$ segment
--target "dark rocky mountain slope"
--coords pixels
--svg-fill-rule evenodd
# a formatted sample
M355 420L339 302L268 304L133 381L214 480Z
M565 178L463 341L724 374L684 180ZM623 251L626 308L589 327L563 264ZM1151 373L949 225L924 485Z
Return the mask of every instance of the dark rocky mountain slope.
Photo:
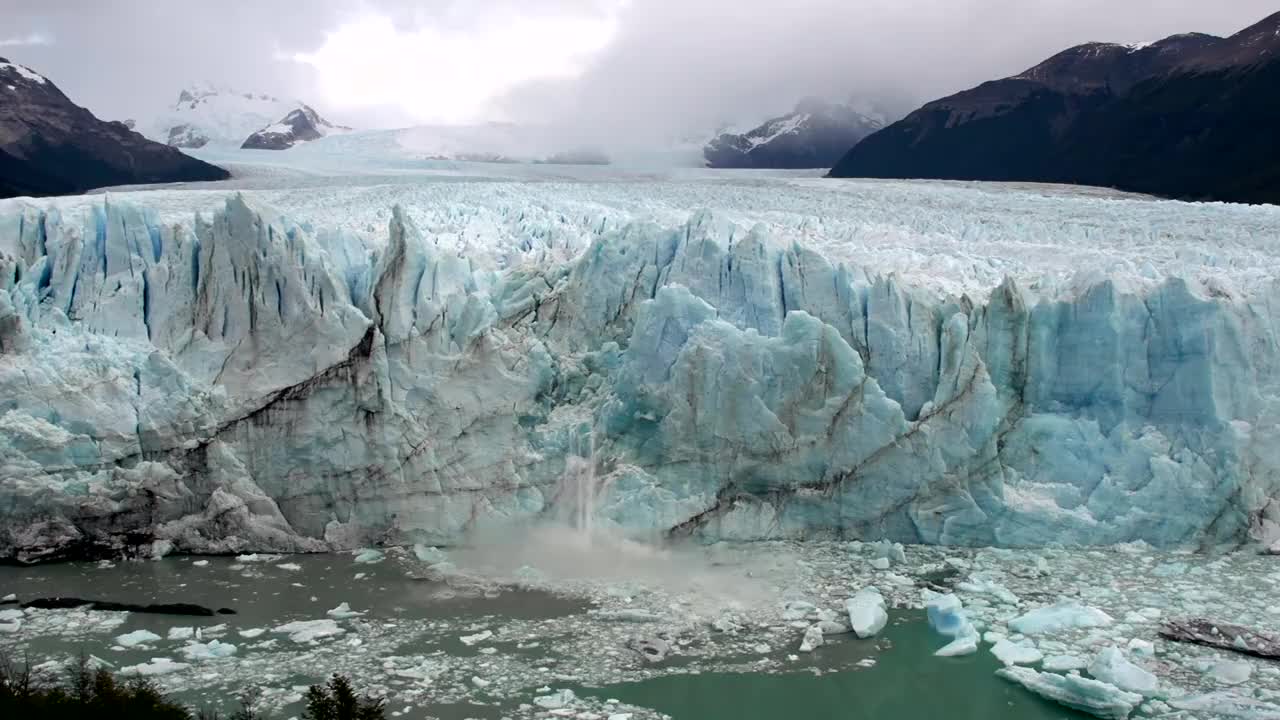
M930 103L854 146L832 170L832 177L919 178L1056 182L1103 186L1189 199L1280 203L1280 69L1280 17L1278 13L1228 38L1186 33L1145 45L1086 44L1064 51L1020 75L991 82Z
M180 150L146 139L122 122L103 122L86 109L75 104L48 79L30 69L0 58L0 197L72 194L111 185L218 180L229 177L227 171L183 154Z
M759 168L792 169L829 168L854 144L884 126L881 122L856 111L850 107L809 98L800 103L793 112L770 120L748 132L740 134L724 133L709 142L704 149L704 157L709 168Z

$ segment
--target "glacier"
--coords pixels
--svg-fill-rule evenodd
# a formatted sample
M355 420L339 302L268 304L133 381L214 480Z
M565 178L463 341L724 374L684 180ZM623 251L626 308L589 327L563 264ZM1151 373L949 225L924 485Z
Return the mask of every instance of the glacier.
M751 209L750 198L812 194L810 180L677 185L672 192L712 210L617 199L618 184L605 183L552 204L520 195L519 183L484 188L440 181L440 193L473 193L464 204L422 203L404 192L354 222L300 210L306 191L131 193L0 204L0 557L33 560L135 547L159 554L317 551L389 544L450 545L478 528L576 516L612 532L705 539L854 538L971 546L1101 545L1141 540L1159 546L1203 546L1280 538L1280 284L1271 268L1204 240L1122 274L1105 257L1093 271L1036 277L994 260L929 252L946 225L934 215L924 245L877 263L900 230L884 231L891 202L858 235L834 218ZM1129 204L1209 226L1230 207L1089 198L1100 218ZM1259 210L1221 232L1273 238L1280 220ZM989 189L914 187L918 197L996 199ZM818 212L868 187L844 183L807 210ZM1196 252L1205 271L1179 272L1176 260ZM956 271L911 275L912 263L939 263ZM1222 263L1239 263L1238 284L1221 283ZM508 244L484 242L497 226ZM1055 204L1032 193L1016 202Z

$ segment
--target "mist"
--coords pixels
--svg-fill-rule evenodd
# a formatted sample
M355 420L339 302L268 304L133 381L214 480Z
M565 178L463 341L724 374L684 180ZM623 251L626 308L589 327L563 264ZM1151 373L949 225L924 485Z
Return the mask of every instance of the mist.
M650 134L658 137L694 133L726 124L748 125L788 111L804 96L819 96L834 100L852 99L878 106L889 114L904 114L926 101L964 90L987 80L1017 74L1059 51L1086 41L1142 42L1190 31L1227 35L1254 23L1274 10L1271 3L1247 0L1226 5L1187 0L1142 0L1119 3L1099 0L797 0L787 3L740 3L729 0L700 0L680 3L636 1L624 13L620 35L582 76L571 81L527 86L494 103L502 116L575 127L597 140Z
M6 0L6 31L0 38L0 53L46 74L75 100L106 119L143 118L175 100L179 91L197 80L296 98L313 105L336 121L366 129L435 123L463 124L496 121L551 127L584 145L632 145L703 135L728 124L743 126L788 111L803 97L849 100L900 116L922 102L1024 70L1059 50L1086 41L1141 42L1190 31L1229 35L1275 10L1268 0L1236 0L1228 4L1186 0L791 0L785 3L720 0L543 0L490 2L375 0L354 3L326 0L298 4L180 0L94 1Z

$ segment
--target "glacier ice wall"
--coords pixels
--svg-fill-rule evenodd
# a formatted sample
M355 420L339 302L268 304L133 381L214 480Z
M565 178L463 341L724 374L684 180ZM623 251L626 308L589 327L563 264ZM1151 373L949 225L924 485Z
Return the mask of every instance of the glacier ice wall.
M980 299L957 297L838 263L802 245L778 245L761 226L747 231L704 211L674 229L640 221L606 229L575 259L486 270L437 245L396 208L380 245L299 224L237 195L211 216L166 223L143 207L108 199L79 214L30 205L0 221L0 556L33 559L133 545L198 552L318 550L381 542L452 542L474 527L547 518L564 501L560 478L578 448L594 446L596 523L629 532L732 538L837 536L955 544L1210 544L1275 534L1280 514L1280 281L1240 297L1219 297L1177 278L1137 290L1104 279L1071 293L1033 293L1009 279Z

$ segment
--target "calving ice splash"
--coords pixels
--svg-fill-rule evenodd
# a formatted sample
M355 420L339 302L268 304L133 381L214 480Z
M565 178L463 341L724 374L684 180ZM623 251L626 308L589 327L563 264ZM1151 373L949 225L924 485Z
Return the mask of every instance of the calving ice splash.
M6 203L0 216L0 554L25 561L143 545L148 552L314 551L384 544L449 544L475 531L556 519L584 532L711 539L858 538L969 546L1101 545L1139 540L1166 547L1273 540L1280 515L1280 376L1277 311L1274 249L1253 240L1280 227L1270 210L1161 203L1167 240L1187 247L1141 258L1147 200L939 185L693 180L665 182L441 183L332 194L163 192ZM1088 216L1093 246L1067 242L1059 252L983 218L1018 208L1020 228L1077 232L1066 218ZM1190 250L1208 226L1222 227L1216 254ZM952 275L911 274L912 257ZM680 212L693 199L710 211Z

